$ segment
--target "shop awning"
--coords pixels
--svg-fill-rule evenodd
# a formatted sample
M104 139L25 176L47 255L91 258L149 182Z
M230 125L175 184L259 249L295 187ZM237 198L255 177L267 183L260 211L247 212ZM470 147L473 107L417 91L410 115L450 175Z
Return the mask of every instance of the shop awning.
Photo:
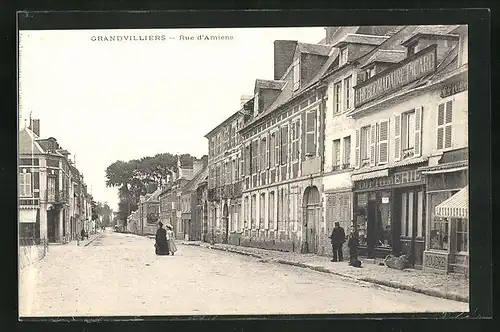
M359 181L376 178L389 176L388 175L388 169L385 169L381 170L374 171L358 174L353 174L351 177L352 181Z
M458 192L440 204L435 208L435 216L443 218L468 218L468 185Z
M19 211L19 221L22 223L36 223L37 211L37 209L22 209L20 210Z
M429 174L438 174L447 173L456 172L469 169L468 168L468 166L460 166L462 167L457 167L445 169L441 169L425 171L422 171L422 174L428 175Z

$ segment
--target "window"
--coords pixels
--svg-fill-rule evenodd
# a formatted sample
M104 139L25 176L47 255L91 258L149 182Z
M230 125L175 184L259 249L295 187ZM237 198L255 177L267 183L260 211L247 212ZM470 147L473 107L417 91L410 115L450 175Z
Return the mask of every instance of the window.
M375 76L375 66L371 67L366 70L366 79L370 79L371 77Z
M272 133L270 137L270 141L269 144L270 148L270 152L269 159L270 167L274 167L276 164L276 157L277 149L275 149L276 143L276 133Z
M351 108L353 99L352 96L353 91L352 86L352 76L350 76L344 79L344 104L345 110L347 110Z
M299 89L300 87L300 59L297 58L293 63L292 65L293 67L293 90L295 91Z
M299 146L300 127L300 123L298 119L297 121L293 122L292 125L292 161L296 161L300 159Z
M260 156L261 168L260 166L261 171L264 171L267 167L267 142L266 138L263 138L261 141L260 148L260 152L261 158Z
M52 201L56 200L55 199L56 191L56 177L52 176L48 176L47 181L47 200Z
M345 47L340 50L340 55L339 66L341 66L347 63L348 59L348 51L347 47Z
M468 219L455 219L454 222L455 220L457 226L456 235L456 251L461 252L468 252Z
M389 128L389 122L388 120L386 121L382 121L377 124L378 132L378 163L379 165L388 163L388 142L389 136L388 138Z
M279 135L278 137L279 132L276 132L275 139L275 156L276 160L275 161L275 165L278 166L280 162L280 155L279 151L280 145Z
M430 249L441 250L448 250L448 245L449 243L448 238L449 226L448 219L444 218L439 218L435 217L432 222L431 226L430 237Z
M351 138L352 137L348 136L343 139L344 148L343 152L343 169L348 168L350 167L351 147Z
M315 156L316 154L316 110L306 113L306 156Z
M360 150L361 166L363 166L367 164L369 164L369 147L370 149L369 140L370 126L366 126L361 128L360 136Z
M258 141L253 141L252 144L252 174L258 172L259 166L258 157Z
M281 128L281 164L284 165L288 163L288 125L286 125Z
M452 136L452 108L453 102L449 101L438 105L438 115L437 138L437 149L451 148Z
M253 195L251 199L251 217L250 221L251 223L250 227L251 229L255 229L256 223L256 195Z
M247 229L248 227L248 222L250 219L250 201L248 196L245 197L244 206L244 228Z
M415 137L414 133L415 129L415 111L411 111L406 113L402 114L401 122L402 130L401 136L402 142L402 148L403 158L411 157L414 155L415 141Z
M336 170L340 168L340 139L337 139L333 141L333 156L332 154L333 160L333 170Z
M232 172L233 170L232 177L232 182L233 182L237 181L239 177L238 170L238 165L239 163L236 159L232 161Z
M275 209L275 196L274 192L271 192L269 195L269 201L268 218L268 222L266 228L267 229L273 229L274 225Z
M27 173L24 169L23 171L20 175L19 180L19 196L22 197L28 197L32 195L32 188L31 173Z
M413 211L414 205L413 201L414 193L412 192L401 193L401 203L402 201L401 210L401 237L412 237L413 223L413 215L414 217Z
M415 52L416 44L414 43L415 44L408 45L407 48L407 57L413 55Z
M340 113L342 109L341 104L342 106L342 103L341 82L337 82L339 83L334 84L334 113Z
M277 208L277 216L276 227L276 231L280 230L281 226L281 223L283 219L283 190L278 190L278 194L277 199L278 199Z
M418 191L417 196L417 223L416 236L419 238L423 238L425 233L424 228L424 222L423 215L424 209L423 205L424 201L423 195L423 191Z
M266 208L265 210L266 204L266 198L265 193L262 193L260 196L260 207L259 205L260 211L259 228L262 228L266 226Z

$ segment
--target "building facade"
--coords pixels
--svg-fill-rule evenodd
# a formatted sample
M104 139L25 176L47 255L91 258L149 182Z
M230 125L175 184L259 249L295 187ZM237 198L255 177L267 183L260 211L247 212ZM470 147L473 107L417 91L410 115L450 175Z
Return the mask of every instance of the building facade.
M77 238L79 230L83 227L82 218L77 225L74 215L85 216L85 209L79 210L80 206L74 200L75 195L88 195L85 188L82 188L83 180L69 157L69 152L61 148L56 139L52 137L45 139L40 138L40 121L36 119L30 119L30 125L20 131L19 136L19 226L20 238L46 239L50 242L64 243ZM75 192L75 182L80 186L81 192Z
M360 235L361 253L371 258L384 257L389 254L406 254L412 265L422 269L428 229L426 218L426 183L420 168L429 166L436 152L437 141L454 141L453 145L463 146L464 135L449 137L439 136L438 113L440 92L433 80L456 65L459 37L449 32L455 27L430 27L409 27L394 37L394 41L402 41L398 47L393 43L393 51L399 51L402 45L405 50L404 59L379 70L377 61L368 61L363 68L365 79L354 87L354 109L347 114L354 119L355 139L355 168L351 178L354 184L354 205L355 227ZM454 120L463 123L464 113L459 111ZM465 100L457 104L466 105Z

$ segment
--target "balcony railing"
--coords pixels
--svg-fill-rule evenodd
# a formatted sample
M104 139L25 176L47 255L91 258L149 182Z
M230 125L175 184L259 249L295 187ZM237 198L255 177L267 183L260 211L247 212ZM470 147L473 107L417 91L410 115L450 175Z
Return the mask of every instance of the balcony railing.
M47 203L59 204L63 204L68 202L68 198L69 196L68 192L63 190L59 191L51 190L47 190L46 193L46 197Z

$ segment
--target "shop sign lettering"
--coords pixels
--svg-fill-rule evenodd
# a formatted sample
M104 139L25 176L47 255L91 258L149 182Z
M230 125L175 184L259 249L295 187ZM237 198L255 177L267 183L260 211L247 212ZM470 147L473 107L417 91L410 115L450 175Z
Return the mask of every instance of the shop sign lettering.
M355 189L358 190L371 189L382 188L394 185L398 185L408 183L414 183L422 181L421 172L417 170L412 170L410 171L398 172L386 177L377 178L358 181L355 182Z
M414 59L401 65L397 68L389 70L389 72L384 75L378 76L378 75L354 87L355 91L355 107L358 107L383 95L387 94L412 82L436 70L436 47L430 47L424 50L419 54L417 53Z
M464 91L468 89L468 82L467 78L462 80L458 81L444 86L441 91L441 95L440 93L441 98L445 98L450 96Z

